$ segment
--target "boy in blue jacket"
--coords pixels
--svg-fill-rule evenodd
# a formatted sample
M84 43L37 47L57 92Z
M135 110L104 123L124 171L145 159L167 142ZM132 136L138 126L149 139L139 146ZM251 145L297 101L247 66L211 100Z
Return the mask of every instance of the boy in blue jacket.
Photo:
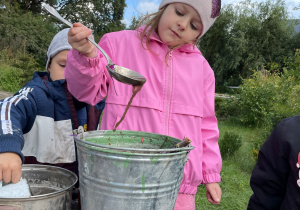
M20 179L22 174L21 169L22 163L29 163L33 164L38 163L54 165L65 168L77 173L77 166L75 146L72 133L72 129L77 129L80 125L85 127L86 130L93 130L97 129L101 113L104 107L104 101L98 104L94 107L75 99L68 90L64 76L64 70L66 63L68 51L73 47L69 46L67 33L70 29L64 29L55 35L48 48L46 66L46 72L35 72L31 81L29 82L13 96L4 99L0 101L0 111L1 115L0 128L0 181L17 183Z

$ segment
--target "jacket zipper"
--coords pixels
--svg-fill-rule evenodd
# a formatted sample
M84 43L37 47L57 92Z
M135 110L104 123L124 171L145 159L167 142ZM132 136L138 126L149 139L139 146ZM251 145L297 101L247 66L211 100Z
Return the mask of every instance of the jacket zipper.
M173 75L172 73L173 69L172 62L172 50L169 55L169 66L167 76L167 88L166 93L165 110L165 134L168 135L169 135L169 129L170 111L171 104L172 90L172 79Z

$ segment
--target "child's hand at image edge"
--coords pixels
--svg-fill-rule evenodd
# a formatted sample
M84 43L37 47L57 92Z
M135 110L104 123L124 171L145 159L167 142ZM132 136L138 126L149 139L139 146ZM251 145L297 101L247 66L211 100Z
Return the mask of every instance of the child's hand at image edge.
M17 183L20 179L22 175L22 161L19 155L15 153L7 152L5 153L1 153L0 156L0 180L4 181L4 183L8 183L10 182Z

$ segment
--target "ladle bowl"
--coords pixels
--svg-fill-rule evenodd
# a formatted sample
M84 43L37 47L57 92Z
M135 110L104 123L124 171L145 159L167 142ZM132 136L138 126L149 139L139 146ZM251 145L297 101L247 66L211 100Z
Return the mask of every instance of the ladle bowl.
M88 40L100 50L105 57L107 61L107 65L106 67L111 77L116 79L118 81L123 83L132 85L136 86L142 85L146 82L146 78L144 77L140 74L134 71L124 67L116 65L112 62L110 58L106 53L94 40L89 37L87 37ZM42 8L43 8L51 14L62 22L71 27L73 27L73 25L68 21L63 18L54 8L49 5L45 3L42 3Z
M109 67L111 66L107 66L110 76L114 78L118 81L123 83L132 85L136 86L143 85L146 81L146 79L140 74L127 68L116 65L115 64L113 70Z

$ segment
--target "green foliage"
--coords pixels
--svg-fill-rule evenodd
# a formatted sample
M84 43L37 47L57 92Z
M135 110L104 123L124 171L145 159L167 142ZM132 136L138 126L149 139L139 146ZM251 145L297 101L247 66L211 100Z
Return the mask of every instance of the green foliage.
M13 71L17 71L19 73L6 73L0 77L6 81L10 81L10 79L11 75L15 75L15 79L19 85L15 85L16 89L18 89L27 83L32 77L34 71L38 71L40 67L33 57L32 55L24 53L19 52L19 51L15 54L9 49L5 49L1 51L0 52L0 66L1 66L6 70L11 68ZM7 88L7 86L11 86L8 84L3 82L1 85L4 90L8 90L12 88ZM10 78L5 78L6 76Z
M276 74L270 74L268 71L263 72L254 72L252 78L245 80L243 84L240 86L241 90L239 103L239 107L241 111L241 120L243 124L249 125L260 126L267 123L268 124L270 123L270 119L274 113L272 111L272 106L275 102L277 98L277 91L281 88L279 85L280 77Z
M43 3L47 3L52 5L57 3L57 1L55 0L33 0L35 1L27 0L13 0L15 1L10 1L12 6L17 7L22 10L27 12L31 11L30 12L37 14L41 13L41 4Z
M228 89L226 85L217 85L216 83L215 92L220 93L227 93L229 89Z
M0 86L3 90L8 91L13 93L18 91L22 86L22 81L21 79L22 73L21 69L16 68L11 66L1 64L0 67Z
M20 52L28 54L32 54L34 59L38 62L40 66L44 66L47 49L53 37L57 32L57 28L51 23L46 19L39 14L35 14L35 15L30 12L25 12L18 8L16 3L13 7L5 1L0 0L0 4L6 5L6 9L2 9L0 13L0 51L4 49L9 49L15 54L18 52Z
M12 86L18 89L31 79L34 71L39 70L44 70L46 53L50 43L56 33L65 26L48 14L41 10L41 3L45 2L60 9L58 10L64 17L72 22L80 21L94 30L95 40L99 39L104 33L121 30L126 27L122 22L125 4L125 0L110 0L98 1L94 0L86 1L73 1L69 0L61 1L52 0L48 1L43 0L33 1L12 1L0 0L0 5L5 5L5 9L1 9L0 14L0 64L3 69L3 74L1 75L3 79L1 85L4 90L12 90ZM15 77L14 83L11 81ZM12 85L8 84L10 80Z
M296 49L295 51L295 55L289 57L284 60L284 67L283 69L285 73L285 75L290 76L296 77L294 78L297 80L299 80L300 78L300 54L299 49Z
M266 140L269 136L273 128L269 125L270 126L265 126L260 128L260 131L256 137L257 138L252 139L252 156L255 161L255 163L258 159L258 157L259 151L262 145Z
M221 110L222 103L223 103L225 99L220 97L215 97L215 111L218 112L216 111Z
M223 98L218 97L216 98L215 99L215 109L216 115L218 118L225 119L229 119L234 120L234 118L236 118L240 116L240 111L237 107L239 102L239 99L235 97Z
M274 126L282 120L282 119L296 115L300 113L300 62L299 50L296 50L295 55L284 59L284 65L283 72L280 72L278 63L270 63L265 66L269 70L258 71L254 71L253 75L248 79L244 79L237 95L233 98L221 100L216 99L216 114L219 119L226 119L232 121L232 119L238 119L244 125L255 128L259 128L260 132L257 133L255 138L250 139L252 156L256 161L257 159L258 152L262 144L267 138Z
M260 126L268 128L273 127L280 121L283 119L300 113L299 87L300 77L300 56L297 49L295 55L285 59L285 66L282 74L278 69L278 64L274 63L268 64L268 71L255 72L251 78L244 80L243 84L240 87L240 98L238 107L240 110L241 120L244 124L252 126Z
M300 33L296 34L294 27L288 20L288 14L283 0L273 1L269 0L261 3L252 3L251 0L246 0L233 5L227 5L223 7L220 16L210 30L200 39L200 48L206 58L214 70L216 75L216 81L218 85L222 85L226 83L229 85L241 85L240 77L244 79L249 77L252 73L251 69L260 70L267 63L278 63L281 71L282 70L284 58L293 54L294 48L298 46L300 42Z
M233 161L238 165L240 169L246 172L251 173L252 170L255 164L255 160L252 153L253 146L253 142L260 141L262 134L261 129L259 128L253 128L247 127L243 125L240 123L233 122L228 120L219 120L218 123L220 134L219 140L220 139L222 139L226 132L234 132L241 137L242 142L242 146L236 151L235 155L234 155L227 159ZM265 140L265 138L262 139Z
M241 137L237 134L234 132L230 132L226 131L223 137L223 138L220 139L219 144L221 154L223 159L225 158L225 159L235 154L236 152L242 145Z
M124 12L124 8L126 7L125 0L105 0L101 1L97 0L79 0L75 1L71 0L62 0L58 1L58 5L55 6L61 15L65 18L71 22L80 22L93 30L95 40L99 40L105 33L122 30L125 29L125 24L122 23ZM54 19L51 20L55 21Z
M139 26L141 19L142 21L143 16L141 15L140 15L137 17L134 16L131 21L131 25L127 28L130 30L134 30Z
M18 68L22 70L21 80L22 82L22 86L26 84L28 81L32 79L32 76L34 72L38 70L38 64L30 54L20 54L18 55L17 56L17 62L13 63L13 65L11 66Z

